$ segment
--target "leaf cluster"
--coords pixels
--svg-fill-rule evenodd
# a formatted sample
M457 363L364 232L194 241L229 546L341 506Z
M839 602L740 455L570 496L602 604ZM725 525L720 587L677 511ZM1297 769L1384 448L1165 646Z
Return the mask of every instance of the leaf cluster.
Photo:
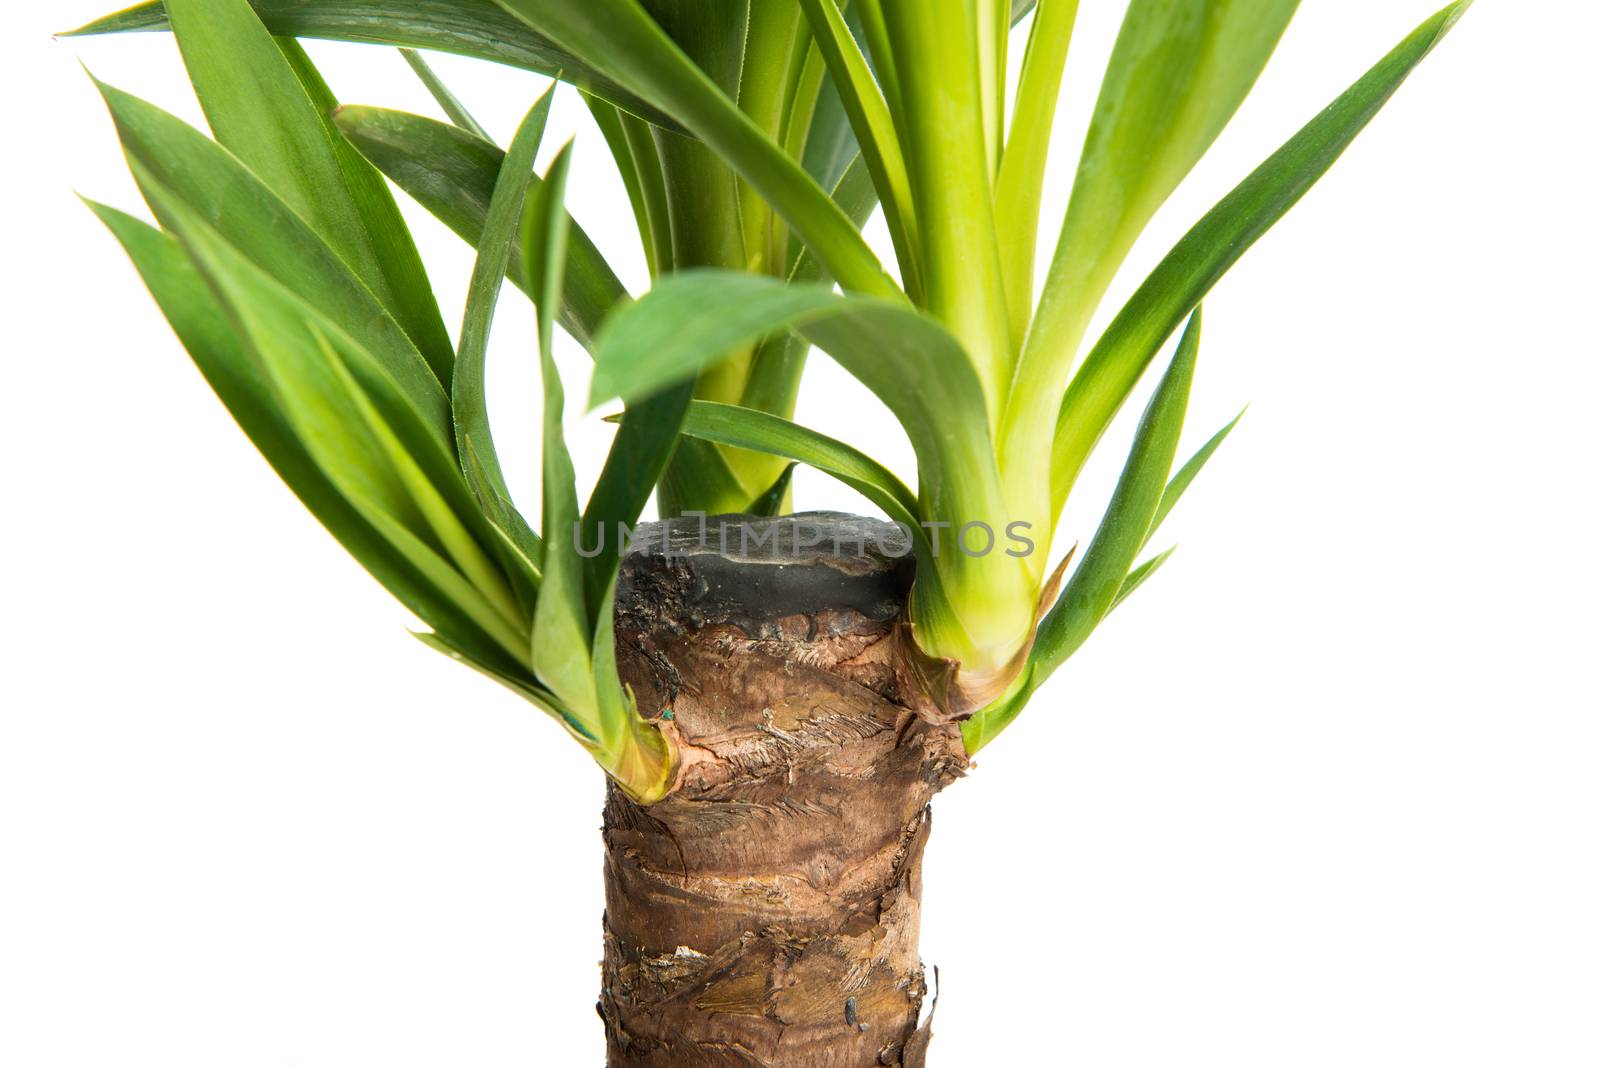
M671 778L669 746L615 680L609 615L617 545L585 561L574 543L637 517L655 491L662 513L783 510L796 463L820 469L860 492L911 533L919 564L908 613L919 656L951 668L934 700L960 719L973 752L1012 722L1034 692L1173 552L1146 553L1153 536L1238 419L1176 464L1202 334L1200 306L1217 282L1322 176L1471 4L1457 0L1423 23L1208 211L1158 264L1096 339L1088 330L1134 243L1249 95L1295 11L1298 0L1131 0L1101 86L1047 272L1035 279L1045 173L1078 6L1076 0L450 0L165 0L115 14L79 32L174 31L216 140L122 92L102 87L159 230L96 205L128 250L196 362L263 453L334 535L433 630L427 639L545 706L636 795L656 796ZM561 205L567 153L542 177L531 173L550 101L543 97L502 151L414 49L450 52L538 71L578 86L622 176L654 284L637 302ZM488 426L483 367L496 297L508 277L538 308L544 390L544 496L537 535L511 501ZM791 421L808 347L824 349L884 403L914 446L915 488L860 451ZM370 107L338 107L295 38L316 37L397 45L452 122ZM1100 526L1082 553L1052 571L1049 552L1065 502L1109 425L1179 330ZM625 403L616 439L596 489L581 509L561 428L563 388L549 354L556 322L596 357L589 404ZM465 320L453 347L384 175L478 249ZM940 550L930 531L1022 524L1045 550L1027 556ZM894 263L883 263L861 232L873 209L887 220ZM1020 84L1005 85L1013 35L1023 39Z

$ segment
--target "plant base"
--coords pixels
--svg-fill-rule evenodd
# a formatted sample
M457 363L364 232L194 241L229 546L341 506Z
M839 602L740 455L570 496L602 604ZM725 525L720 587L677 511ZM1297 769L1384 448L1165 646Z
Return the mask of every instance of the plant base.
M930 1032L919 1020L927 987L918 954L922 856L930 828L928 802L968 764L958 729L915 714L894 649L894 623L903 605L906 577L898 561L873 551L894 529L844 516L814 515L771 520L713 519L702 538L698 520L648 529L625 565L617 596L619 663L643 710L667 712L687 755L679 788L665 800L643 808L612 788L605 811L606 893L604 984L599 1009L606 1024L610 1067L855 1068L923 1065ZM777 535L775 544L749 551L751 534Z

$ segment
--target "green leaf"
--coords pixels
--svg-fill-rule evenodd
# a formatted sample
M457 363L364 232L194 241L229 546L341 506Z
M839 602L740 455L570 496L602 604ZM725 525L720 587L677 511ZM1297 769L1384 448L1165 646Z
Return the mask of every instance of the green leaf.
M892 298L902 295L854 226L810 176L796 164L719 89L715 83L680 50L634 0L497 0L502 6L585 59L604 67L640 95L658 102L759 192L818 254L845 288Z
M984 103L987 91L979 76L982 50L971 0L897 0L882 5L899 88L899 119L923 252L922 261L927 310L956 337L977 373L991 422L996 422L1012 375L1012 352L995 222L992 174L986 146L989 138Z
M331 119L340 104L298 41L278 38L277 43L313 105L322 132L343 175L385 279L373 285L443 380L453 351L429 279L409 229L384 178L339 132Z
M848 5L853 33L873 62L875 76L885 96L887 103L899 126L904 126L906 113L898 68L900 58L892 45L884 9L884 0L856 0Z
M501 286L505 278L536 156L547 123L554 86L550 87L531 108L518 129L504 161L489 208L470 284L451 390L457 451L468 483L485 512L530 562L542 553L539 542L515 508L500 465L489 422L485 386L487 348Z
M616 578L621 546L618 524L634 527L672 459L693 387L692 381L628 407L581 520L581 545L588 556L584 565L586 602L597 612L603 594ZM704 464L696 468L704 473Z
M1161 383L1144 413L1128 460L1099 529L1056 604L1041 624L1033 653L1034 677L1040 684L1082 645L1111 607L1149 533L1160 505L1181 433L1200 340L1201 316L1197 309Z
M346 137L375 165L407 193L475 248L480 243L505 153L492 144L445 123L412 114L376 108L345 106L336 113L335 122ZM568 218L571 234L560 324L582 344L591 346L595 330L611 307L628 295L590 238ZM507 275L517 285L527 291L521 244L513 248ZM542 181L535 175L529 188L538 188Z
M834 294L824 286L793 284L741 273L704 270L670 275L638 302L619 309L607 322L596 348L597 400L682 379L736 345L791 328L827 352L887 405L908 435L918 458L922 507L932 520L948 524L986 524L990 531L1005 531L1014 520L1001 493L982 389L958 342L932 319L896 302ZM912 593L921 647L932 656L959 661L974 672L1000 668L994 658L1010 659L1025 643L1032 626L1036 560L948 551L924 556L924 576L938 574L940 605L933 602L935 586L921 580ZM971 634L994 634L992 643L972 644Z
M1134 568L1123 582L1107 614L1119 606L1163 566L1176 550L1175 545Z
M759 199L740 189L740 182L729 165L700 140L657 133L651 137L663 178L663 205L667 208L668 269L711 264L760 270L766 244L752 241L742 213L747 200L756 212L765 210ZM661 47L678 52L725 100L736 101L752 20L748 0L641 0L651 23L659 30ZM732 393L742 379L748 354L735 354L708 373L705 390Z
M523 242L539 324L539 342L544 398L543 435L543 499L544 575L535 617L532 650L533 667L539 678L586 726L593 737L603 737L591 661L591 631L585 600L581 561L574 542L574 530L579 518L574 472L563 429L564 391L553 357L554 309L559 306L566 251L565 212L562 205L570 158L570 144L555 158L542 185L530 191L524 207Z
M651 291L639 301L619 308L603 325L594 348L596 364L588 401L591 408L617 397L632 403L694 377L729 353L781 333L809 317L825 315L838 299L830 287L812 284L786 286L771 277L738 272L701 268L678 271L657 281Z
M345 395L357 411L370 436L388 462L390 472L402 486L432 534L459 571L506 622L515 628L525 627L524 615L502 572L435 485L353 374L335 345L311 323L311 331Z
M872 181L870 171L858 153L833 187L830 195L856 226L864 226L878 204L877 190ZM820 282L829 280L826 268L809 247L801 245L792 257L787 276L790 281L803 281Z
M1121 597L1129 593L1133 563L1142 548L1159 504L1181 433L1198 350L1201 318L1197 310L1164 377L1142 416L1130 454L1097 532L1056 602L1039 625L1025 671L1009 694L962 725L967 752L976 753L1013 722L1035 690L1088 639ZM1159 566L1158 560L1133 582L1134 588Z
M1161 502L1152 521L1150 531L1146 538L1146 544L1161 525L1212 456L1237 425L1245 413L1242 409L1230 422L1212 436L1179 470L1173 477L1164 491Z
M192 259L239 326L265 371L275 397L297 437L327 476L367 520L516 657L524 654L526 624L502 575L482 547L492 540L448 449L419 418L377 361L331 323L236 252L196 215L172 200L160 205Z
M793 473L797 465L792 463L785 466L776 480L763 494L754 501L747 512L752 515L762 517L774 517L782 514L785 509L791 486Z
M921 291L916 214L906 164L894 126L894 120L864 56L839 9L837 0L800 0L815 39L820 48L860 150L881 199L907 289L915 298Z
M731 514L746 511L757 491L748 486L741 475L732 465L729 452L704 441L680 436L674 446L671 461L661 476L657 490L658 514L667 518L698 512L709 514Z
M670 267L672 260L669 217L659 155L645 124L600 98L584 94L584 102L606 142L629 197L650 277L655 278Z
M917 530L921 523L920 507L913 492L888 469L852 447L776 415L736 406L696 400L690 404L681 431L683 435L723 445L760 452L799 462L837 478L882 508L889 519Z
M734 0L747 11L748 26L741 51L738 80L733 98L741 111L791 159L783 140L797 81L801 77L812 42L799 6L793 3L751 3L747 0ZM757 258L770 271L785 262L790 233L768 203L748 188L739 188L738 195L748 257L743 266ZM673 0L666 6L659 0L645 0L653 15L664 6L689 7L711 10L716 6L700 0L687 4ZM709 28L716 36L725 37L730 33L726 22Z
M1430 18L1234 189L1182 238L1124 306L1074 377L1060 408L1052 460L1052 487L1057 509L1070 491L1090 452L1165 340L1235 262L1313 186L1463 14L1472 0L1460 0Z
M1079 0L1044 0L1030 31L1019 82L1014 113L996 184L995 210L1013 346L1020 348L1033 312L1035 263L1041 201L1050 141Z
M839 91L818 51L818 85L816 99L803 130L795 129L790 132L790 152L799 156L803 168L824 189L834 189L850 165L860 157L860 148ZM794 116L795 123L803 121L802 116ZM800 146L800 152L793 152L797 141ZM851 14L856 14L853 4Z
M194 88L218 141L235 154L270 188L307 221L350 266L405 329L442 382L447 381L452 350L415 246L381 177L338 136L327 114L336 105L297 43L273 39L245 0L168 0L167 9Z
M621 683L616 660L614 630L612 626L614 588L608 588L597 613L602 621L594 634L593 671L599 704L599 721L606 733L592 750L598 762L637 803L647 805L669 794L676 779L677 755L655 724L639 716L632 691Z
M764 453L802 463L831 476L866 497L907 534L919 561L929 561L930 566L919 566L915 591L925 614L932 612L949 619L955 617L939 569L930 564L940 558L929 542L922 509L913 492L888 469L855 448L776 415L736 406L697 400L690 404L681 434L688 438Z
M160 217L166 220L223 304L258 348L270 342L278 359L267 378L278 392L281 404L285 388L299 395L319 390L325 398L338 398L345 392L321 350L320 338L331 341L348 367L437 485L451 488L458 511L483 522L457 468L451 440L410 399L405 390L397 384L387 365L297 294L260 269L196 213L147 174L141 184ZM333 408L353 415L354 409L345 401L331 400L333 407L322 413L331 441L341 434ZM305 379L288 382L284 375L303 375Z
M152 181L213 225L221 236L284 286L291 289L383 361L395 382L443 438L448 438L449 410L445 392L411 339L348 266L307 223L224 148L175 117L138 98L97 81L136 178L149 196ZM158 206L160 194L150 198Z
M979 63L978 70L981 93L981 115L983 122L985 161L992 182L997 175L1006 132L1006 116L1009 48L1011 24L1011 0L976 0L975 7Z
M176 239L112 208L89 202L90 206L122 244L201 373L265 459L326 529L403 605L476 661L506 675L531 678L488 632L379 533L337 489L300 442L281 409L259 362L225 309Z
M531 703L561 723L576 740L587 746L595 742L587 733L584 726L565 710L556 696L540 686L524 673L508 674L479 660L475 655L463 650L440 634L414 632L414 636L426 646L474 670L505 687Z
M282 37L318 38L433 50L487 60L563 79L657 124L677 129L677 124L665 114L487 0L252 0L252 6L272 34ZM168 18L160 2L144 3L86 25L67 36L168 30Z
M1016 494L1024 484L1046 488L1034 459L1054 436L1060 400L1095 312L1133 244L1157 210L1210 147L1253 86L1297 7L1297 0L1131 0L1105 76L1079 164L1065 221L1017 367L1001 437L1009 490Z
M612 617L613 584L607 583L592 613L586 608L583 571L574 538L578 515L574 473L563 430L564 391L553 357L555 309L560 306L563 268L567 259L567 215L562 205L573 147L569 141L551 164L544 182L528 196L524 209L525 256L538 313L540 357L544 391L543 433L545 574L534 621L532 656L535 672L590 739L589 752L632 796L645 802L658 798L671 786L675 755L654 726L642 720L617 674Z
M1293 0L1132 0L1106 72L1079 165L1066 218L1040 304L1038 334L1028 340L1051 368L1070 362L1091 314L1126 255L1152 216L1209 148L1251 90L1299 4Z
M608 320L598 340L591 404L649 394L690 377L731 349L786 330L795 330L832 355L892 410L907 433L918 455L928 513L1005 525L1005 509L999 499L982 390L958 343L933 320L898 303L835 294L826 285L786 284L770 277L710 269L679 272L664 279L639 301L621 308Z
M487 141L493 141L490 136L432 68L420 53L411 48L399 48L401 56L453 123L464 131Z

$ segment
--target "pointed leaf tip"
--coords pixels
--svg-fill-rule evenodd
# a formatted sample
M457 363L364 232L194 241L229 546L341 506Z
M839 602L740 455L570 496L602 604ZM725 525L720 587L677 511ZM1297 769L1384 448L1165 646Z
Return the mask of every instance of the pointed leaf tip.
M1440 36L1449 31L1461 18L1476 0L1457 0L1441 27L1439 32Z

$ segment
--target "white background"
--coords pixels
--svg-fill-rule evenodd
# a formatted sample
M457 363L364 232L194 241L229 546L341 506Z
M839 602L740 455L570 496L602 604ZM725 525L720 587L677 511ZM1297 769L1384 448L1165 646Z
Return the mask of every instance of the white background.
M926 880L925 958L943 974L935 1065L1588 1066L1600 1065L1600 730L1595 685L1595 270L1593 4L1481 2L1322 184L1211 297L1189 437L1195 445L1248 400L1250 413L1170 523L1183 548L939 803ZM0 1063L16 1067L599 1065L599 775L541 714L406 637L407 618L278 485L194 372L118 250L70 191L137 207L107 120L79 65L199 121L169 38L55 44L47 36L103 12L102 0L15 5L4 36L5 497L0 846ZM1110 308L1203 210L1435 6L1435 0L1308 0L1250 103L1142 242ZM530 314L520 296L504 302L492 369L498 431L519 496L537 499ZM546 151L578 132L573 211L639 288L642 271L619 185L579 107L564 97ZM819 357L799 417L909 468L905 445L865 393ZM1120 4L1084 4L1049 199L1057 213ZM435 112L392 51L312 46L345 99ZM541 80L463 60L438 64L499 138L508 136ZM458 319L471 258L463 245L408 204L449 320ZM1089 536L1129 431L1126 419L1066 521L1067 539ZM581 475L595 471L606 427L572 412ZM799 481L801 507L859 507L846 491L810 475ZM569 347L570 395L580 395L585 358Z

